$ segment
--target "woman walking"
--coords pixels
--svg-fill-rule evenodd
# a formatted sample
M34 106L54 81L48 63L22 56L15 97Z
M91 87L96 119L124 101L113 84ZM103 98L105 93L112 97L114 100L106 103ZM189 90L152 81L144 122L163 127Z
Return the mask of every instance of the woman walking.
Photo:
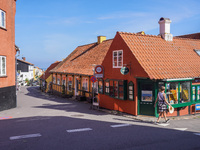
M167 106L168 105L172 106L167 102L166 98L166 94L164 93L165 89L164 85L163 87L162 85L160 90L162 90L158 93L157 98L155 102L154 107L155 107L158 100L159 115L158 119L157 119L156 123L159 123L160 119L162 116L163 114L166 123L168 123L170 120L166 118Z

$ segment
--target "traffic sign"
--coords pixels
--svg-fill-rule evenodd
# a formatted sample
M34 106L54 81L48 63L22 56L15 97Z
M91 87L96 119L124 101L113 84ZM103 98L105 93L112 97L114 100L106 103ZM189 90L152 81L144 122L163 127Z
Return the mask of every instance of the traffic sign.
M97 65L95 68L95 69L96 74L102 74L103 72L103 67L101 65Z
M90 82L94 82L93 83L97 81L97 78L95 76L91 76L90 80L92 81Z

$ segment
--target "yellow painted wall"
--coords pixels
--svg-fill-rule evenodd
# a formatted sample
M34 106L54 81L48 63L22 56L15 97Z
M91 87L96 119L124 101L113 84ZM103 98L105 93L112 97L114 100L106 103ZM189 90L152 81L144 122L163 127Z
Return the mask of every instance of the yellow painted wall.
M50 82L52 82L52 74L46 79L47 85L47 87L45 92L48 92L50 90L49 87Z

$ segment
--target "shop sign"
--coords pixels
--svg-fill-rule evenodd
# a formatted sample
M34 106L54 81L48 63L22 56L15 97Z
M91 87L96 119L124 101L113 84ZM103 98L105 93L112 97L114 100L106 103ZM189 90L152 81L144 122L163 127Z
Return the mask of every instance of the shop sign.
M126 67L122 67L120 71L122 75L125 75L129 73L129 69Z
M200 110L200 103L198 105L197 103L195 107L196 111Z

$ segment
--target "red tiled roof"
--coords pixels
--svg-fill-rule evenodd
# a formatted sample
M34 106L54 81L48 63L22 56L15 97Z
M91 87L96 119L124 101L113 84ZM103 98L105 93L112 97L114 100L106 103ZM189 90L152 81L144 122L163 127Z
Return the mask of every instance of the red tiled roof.
M117 32L123 39L127 45L130 49L137 60L141 65L148 75L150 79L161 79L184 78L191 78L200 76L200 56L193 49L200 49L200 40L190 39L178 38L174 37L173 41L166 41L159 36L144 35L131 33Z
M57 66L60 62L61 61L56 61L56 62L50 65L44 73L45 74L41 74L43 75L39 78L45 80L51 75L50 70L51 70Z
M175 37L185 38L194 39L200 39L200 33L195 33L194 34L190 34L178 36Z
M99 44L95 43L77 47L65 60L58 65L59 66L52 70L51 71L51 72L64 73L78 74L85 75L93 75L93 70L91 70L95 67L92 65L97 64L101 64L112 42L112 40L106 40Z

